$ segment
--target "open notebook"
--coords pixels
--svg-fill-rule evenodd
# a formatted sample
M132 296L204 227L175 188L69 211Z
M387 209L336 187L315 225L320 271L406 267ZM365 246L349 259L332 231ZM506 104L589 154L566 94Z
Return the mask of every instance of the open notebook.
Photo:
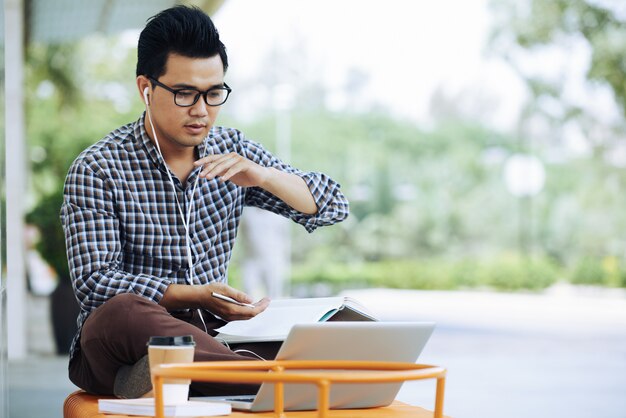
M257 316L247 320L232 321L217 330L219 334L215 337L228 343L284 341L293 326L297 324L306 324L330 321L375 321L373 315L354 299L347 297L329 297L327 298L310 298L282 299L272 300L268 308Z

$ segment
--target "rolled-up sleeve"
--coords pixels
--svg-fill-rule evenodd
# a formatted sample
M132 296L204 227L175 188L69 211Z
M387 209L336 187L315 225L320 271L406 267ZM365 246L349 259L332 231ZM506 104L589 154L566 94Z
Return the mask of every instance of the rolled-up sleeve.
M347 198L340 192L340 185L329 177L322 173L303 173L299 174L306 183L314 199L318 209L317 214L309 215L294 211L293 219L304 226L310 232L321 226L331 225L344 220L349 214L349 204Z
M317 227L331 225L344 220L349 214L349 204L346 198L340 190L340 185L328 176L322 173L314 172L303 172L279 160L257 143L240 137L238 142L240 146L240 153L249 159L265 167L273 167L284 172L294 174L302 178L309 189L318 209L315 214L306 214L295 210L269 192L257 187L247 188L245 203L246 205L259 207L289 218L305 227L308 232L313 232Z
M167 279L141 274L132 274L120 269L123 257L121 240L120 224L115 211L115 202L114 183L109 179L99 177L94 169L84 162L77 161L71 168L66 179L63 204L61 208L61 220L65 235L67 255L70 273L78 300L83 311L89 313L117 294L131 292L158 302L162 297L171 282Z

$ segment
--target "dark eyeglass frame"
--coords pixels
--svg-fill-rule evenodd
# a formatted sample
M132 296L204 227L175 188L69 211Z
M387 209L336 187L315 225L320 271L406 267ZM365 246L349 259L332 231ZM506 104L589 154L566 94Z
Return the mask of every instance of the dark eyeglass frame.
M232 90L225 82L223 86L215 86L210 88L205 91L201 91L197 89L189 87L185 88L175 89L168 86L149 76L146 76L152 83L172 93L173 95L175 105L181 107L190 107L195 105L202 94L206 105L209 106L214 107L223 105L227 100ZM197 93L194 98L193 102L190 104L182 105L177 102L177 97L178 93L183 91L194 91ZM209 104L207 96L210 92L216 91L217 90L222 90L227 91L223 101L218 104Z

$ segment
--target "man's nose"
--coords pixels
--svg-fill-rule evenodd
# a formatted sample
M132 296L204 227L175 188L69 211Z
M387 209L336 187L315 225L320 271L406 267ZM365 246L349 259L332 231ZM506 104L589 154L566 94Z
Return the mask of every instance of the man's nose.
M195 116L204 116L208 114L208 106L205 101L203 95L201 94L198 98L198 99L194 105L190 107L190 113L194 115Z

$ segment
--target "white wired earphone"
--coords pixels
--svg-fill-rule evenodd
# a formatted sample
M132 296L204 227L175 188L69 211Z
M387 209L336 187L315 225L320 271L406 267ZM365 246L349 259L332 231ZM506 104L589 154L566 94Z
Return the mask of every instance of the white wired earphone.
M195 193L200 177L198 174L192 190L191 199L187 213L187 216L185 217L178 198L176 187L169 168L160 148L158 137L152 121L150 109L148 93L149 93L149 87L146 87L143 91L143 97L147 112L148 118L154 137L156 146L159 154L165 166L167 174L175 196L177 208L185 230L185 239L187 258L189 270L189 274L187 281L189 285L193 285L194 270L193 269L194 265L191 252L191 241L189 231L189 223L191 214L194 204L194 199ZM197 309L206 333L208 330L200 308ZM205 157L208 147L205 146L202 157L203 159Z

